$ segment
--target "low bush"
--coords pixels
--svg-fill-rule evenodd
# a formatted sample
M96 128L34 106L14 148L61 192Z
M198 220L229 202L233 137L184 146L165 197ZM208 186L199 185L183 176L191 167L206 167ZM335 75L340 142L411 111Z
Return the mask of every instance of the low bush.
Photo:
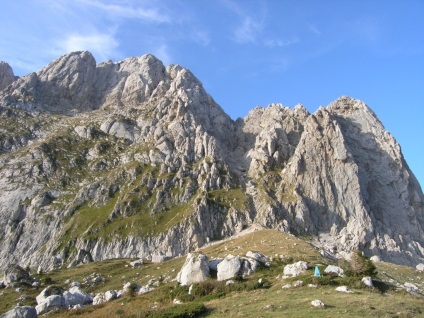
M185 304L177 305L158 311L153 311L146 313L145 317L164 318L184 318L199 317L207 312L207 308L205 307L203 303L199 303L193 302L195 303L189 303Z

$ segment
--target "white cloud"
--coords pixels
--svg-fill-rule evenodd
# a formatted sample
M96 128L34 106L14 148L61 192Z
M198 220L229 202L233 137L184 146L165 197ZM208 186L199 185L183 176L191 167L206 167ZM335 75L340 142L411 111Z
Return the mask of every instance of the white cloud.
M82 4L87 5L98 8L102 10L115 17L126 18L134 18L143 20L147 22L162 23L166 22L170 22L170 17L161 10L157 8L152 7L148 8L138 6L134 6L130 3L123 4L120 1L119 4L111 4L96 0L77 0L77 2Z
M61 53L65 52L80 51L85 50L89 51L98 59L102 61L109 59L117 54L116 50L119 44L112 34L100 34L97 33L93 34L84 35L80 34L71 34L66 37L62 40L58 41L55 50L60 51Z

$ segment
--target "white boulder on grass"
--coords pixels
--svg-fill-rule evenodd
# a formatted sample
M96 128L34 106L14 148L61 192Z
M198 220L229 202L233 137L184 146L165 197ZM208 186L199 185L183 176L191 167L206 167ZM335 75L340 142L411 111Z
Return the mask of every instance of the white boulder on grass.
M98 293L98 295L97 293L93 299L93 303L91 304L95 305L98 305L103 303L106 302L105 294L103 293Z
M375 287L373 285L372 278L368 276L369 277L363 277L361 281L361 283L370 288L371 288Z
M79 287L75 286L68 289L70 290L63 292L63 296L65 300L65 304L67 307L70 306L72 307L78 304L83 305L90 303L92 303L93 299L90 295L82 291Z
M341 268L337 266L331 265L329 265L325 268L324 273L327 274L334 274L341 277L344 277L344 270Z
M209 268L209 264L207 256L201 253L188 253L186 260L180 271L177 275L177 281L182 285L190 285L194 283L197 283L205 281L208 279L210 269Z
M239 256L234 256L230 254L231 255L228 255L218 264L217 269L217 281L221 281L233 278L240 275L241 268L242 264L242 262Z
M421 264L416 265L416 269L419 271L422 271L423 273L424 269L424 264L423 263L419 263Z
M316 307L321 308L325 307L325 304L320 300L313 300L311 303L312 306Z
M335 290L340 292L349 293L353 293L352 289L351 291L347 286L340 286L335 289Z
M38 315L40 315L51 311L64 309L68 307L66 305L65 298L61 295L52 295L50 296L49 296L42 302L35 307L36 310Z
M49 296L56 295L61 295L61 291L57 288L53 286L49 286L42 290L41 292L37 297L36 295L36 300L37 304L40 304L46 300Z
M287 277L296 277L299 275L305 273L308 268L308 263L304 261L300 261L295 263L287 265L284 268L283 275Z
M369 259L373 262L381 262L381 258L379 256L375 255L373 256Z

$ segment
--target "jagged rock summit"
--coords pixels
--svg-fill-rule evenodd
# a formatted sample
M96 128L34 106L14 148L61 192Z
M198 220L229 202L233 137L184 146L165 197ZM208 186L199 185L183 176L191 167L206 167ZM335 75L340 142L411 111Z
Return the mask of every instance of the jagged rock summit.
M159 261L188 253L209 242L233 235L254 223L299 235L313 236L317 246L338 257L345 257L357 246L369 255L377 255L383 260L412 265L423 262L424 197L419 184L405 162L399 146L368 106L358 100L344 96L311 114L301 105L291 108L276 104L253 109L245 118L234 121L217 105L190 71L178 65L165 66L151 54L119 61L97 64L89 52L74 52L61 57L38 72L16 79L10 67L3 63L0 67L0 263L2 269L12 262L48 271L53 268L118 257L144 258Z

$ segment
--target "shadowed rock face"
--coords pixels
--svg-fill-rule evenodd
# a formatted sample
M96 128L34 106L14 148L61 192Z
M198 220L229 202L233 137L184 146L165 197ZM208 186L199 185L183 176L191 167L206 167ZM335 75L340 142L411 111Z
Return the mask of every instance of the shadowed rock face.
M89 52L74 52L60 58L39 71L12 81L0 90L0 220L0 263L3 268L11 262L47 269L116 257L134 257L161 260L187 253L210 241L233 235L252 223L314 238L317 245L337 256L345 256L358 246L369 254L379 255L383 260L414 265L423 261L423 196L420 186L405 162L399 146L375 115L363 102L345 96L311 114L300 104L292 109L278 104L255 108L243 119L233 120L217 105L190 71L178 65L165 66L151 54L97 65Z
M0 61L0 91L2 90L14 82L17 78L18 77L15 77L12 69L9 64L4 62Z

